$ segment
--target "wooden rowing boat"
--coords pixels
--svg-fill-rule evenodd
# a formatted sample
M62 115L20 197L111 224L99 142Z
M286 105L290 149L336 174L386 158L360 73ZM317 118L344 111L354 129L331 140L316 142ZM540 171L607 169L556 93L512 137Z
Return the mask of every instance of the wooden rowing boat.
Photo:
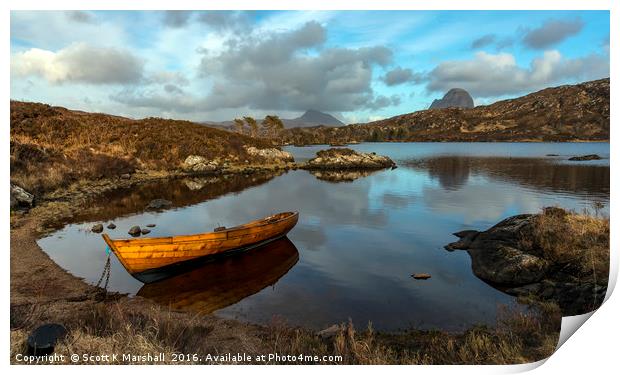
M173 310L188 311L199 313L210 313L236 303L247 297L257 293L269 286L275 285L298 261L299 257L298 251L292 242L287 238L282 238L254 249L241 255L199 265L188 271L157 282L143 285L136 294Z
M198 234L167 237L130 239L121 239L113 240L106 234L102 234L106 243L129 273L139 280L146 283L158 280L172 272L171 268L186 266L188 262L207 257L212 258L228 255L258 247L285 236L296 224L298 220L298 212L284 212L238 226L229 228L218 228L213 232Z

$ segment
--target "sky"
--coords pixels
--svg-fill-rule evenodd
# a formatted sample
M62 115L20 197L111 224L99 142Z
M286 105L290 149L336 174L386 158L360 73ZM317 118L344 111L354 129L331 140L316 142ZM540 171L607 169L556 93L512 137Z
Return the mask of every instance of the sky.
M424 109L455 86L471 93L476 105L489 104L498 100L516 97L548 87L609 77L609 44L610 24L608 11L11 11L11 99L40 102L93 112L102 112L135 118L158 117L204 121L222 121L248 115L260 118L274 113L282 118L294 118L311 109L327 112L348 123L366 122Z

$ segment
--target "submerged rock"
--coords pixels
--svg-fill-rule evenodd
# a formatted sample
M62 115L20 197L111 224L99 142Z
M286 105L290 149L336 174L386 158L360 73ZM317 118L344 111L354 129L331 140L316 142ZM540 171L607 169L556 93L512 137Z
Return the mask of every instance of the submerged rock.
M588 154L590 155L577 156L569 158L568 160L573 161L583 161L596 160L600 160L603 158L596 154Z
M22 207L26 207L29 208L33 206L34 200L34 195L28 192L22 188L16 185L11 183L10 186L10 208L14 209Z
M155 199L151 201L150 201L146 208L146 209L155 210L171 207L172 206L172 202L164 199Z
M133 236L138 236L140 235L142 231L140 227L138 226L134 226L129 229L128 234L132 235Z
M150 233L151 232L150 230L146 228L142 228L141 230L141 234L145 235L146 234Z
M396 165L389 157L378 155L374 152L370 153L360 153L348 148L331 148L333 149L323 150L318 152L316 157L308 161L304 168L309 169L342 170L346 169L379 169L392 167Z
M101 224L94 224L96 225L92 226L91 231L95 233L101 233L103 230L103 225Z
M151 228L156 226L156 224L148 224L145 226L150 227L151 227Z

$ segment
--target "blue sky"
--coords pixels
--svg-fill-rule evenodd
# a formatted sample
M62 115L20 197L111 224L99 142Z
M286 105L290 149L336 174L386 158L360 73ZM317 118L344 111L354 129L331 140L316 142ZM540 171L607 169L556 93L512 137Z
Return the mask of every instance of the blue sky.
M379 119L427 108L431 102L454 86L469 90L478 105L518 96L547 87L609 77L609 11L176 11L12 11L11 16L11 98L134 117L155 116L199 121L226 120L245 115L261 117L269 113L292 119L310 108L331 113L349 123Z

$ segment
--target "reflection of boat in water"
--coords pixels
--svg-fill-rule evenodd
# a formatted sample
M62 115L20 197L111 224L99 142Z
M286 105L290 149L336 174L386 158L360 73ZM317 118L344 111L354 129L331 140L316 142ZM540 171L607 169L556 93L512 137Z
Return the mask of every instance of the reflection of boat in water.
M228 228L221 227L210 233L154 238L127 239L113 240L105 234L102 235L107 244L130 274L139 280L145 282L151 282L162 278L174 268L184 267L188 261L193 261L199 258L227 255L251 249L268 243L284 236L296 225L298 218L298 212L288 212L277 214L239 226Z
M192 270L155 283L146 284L138 291L137 295L154 301L159 304L169 306L173 309L207 313L229 306L274 284L290 270L298 262L299 254L293 243L287 238L282 238L236 257L230 257L213 262L206 263Z

